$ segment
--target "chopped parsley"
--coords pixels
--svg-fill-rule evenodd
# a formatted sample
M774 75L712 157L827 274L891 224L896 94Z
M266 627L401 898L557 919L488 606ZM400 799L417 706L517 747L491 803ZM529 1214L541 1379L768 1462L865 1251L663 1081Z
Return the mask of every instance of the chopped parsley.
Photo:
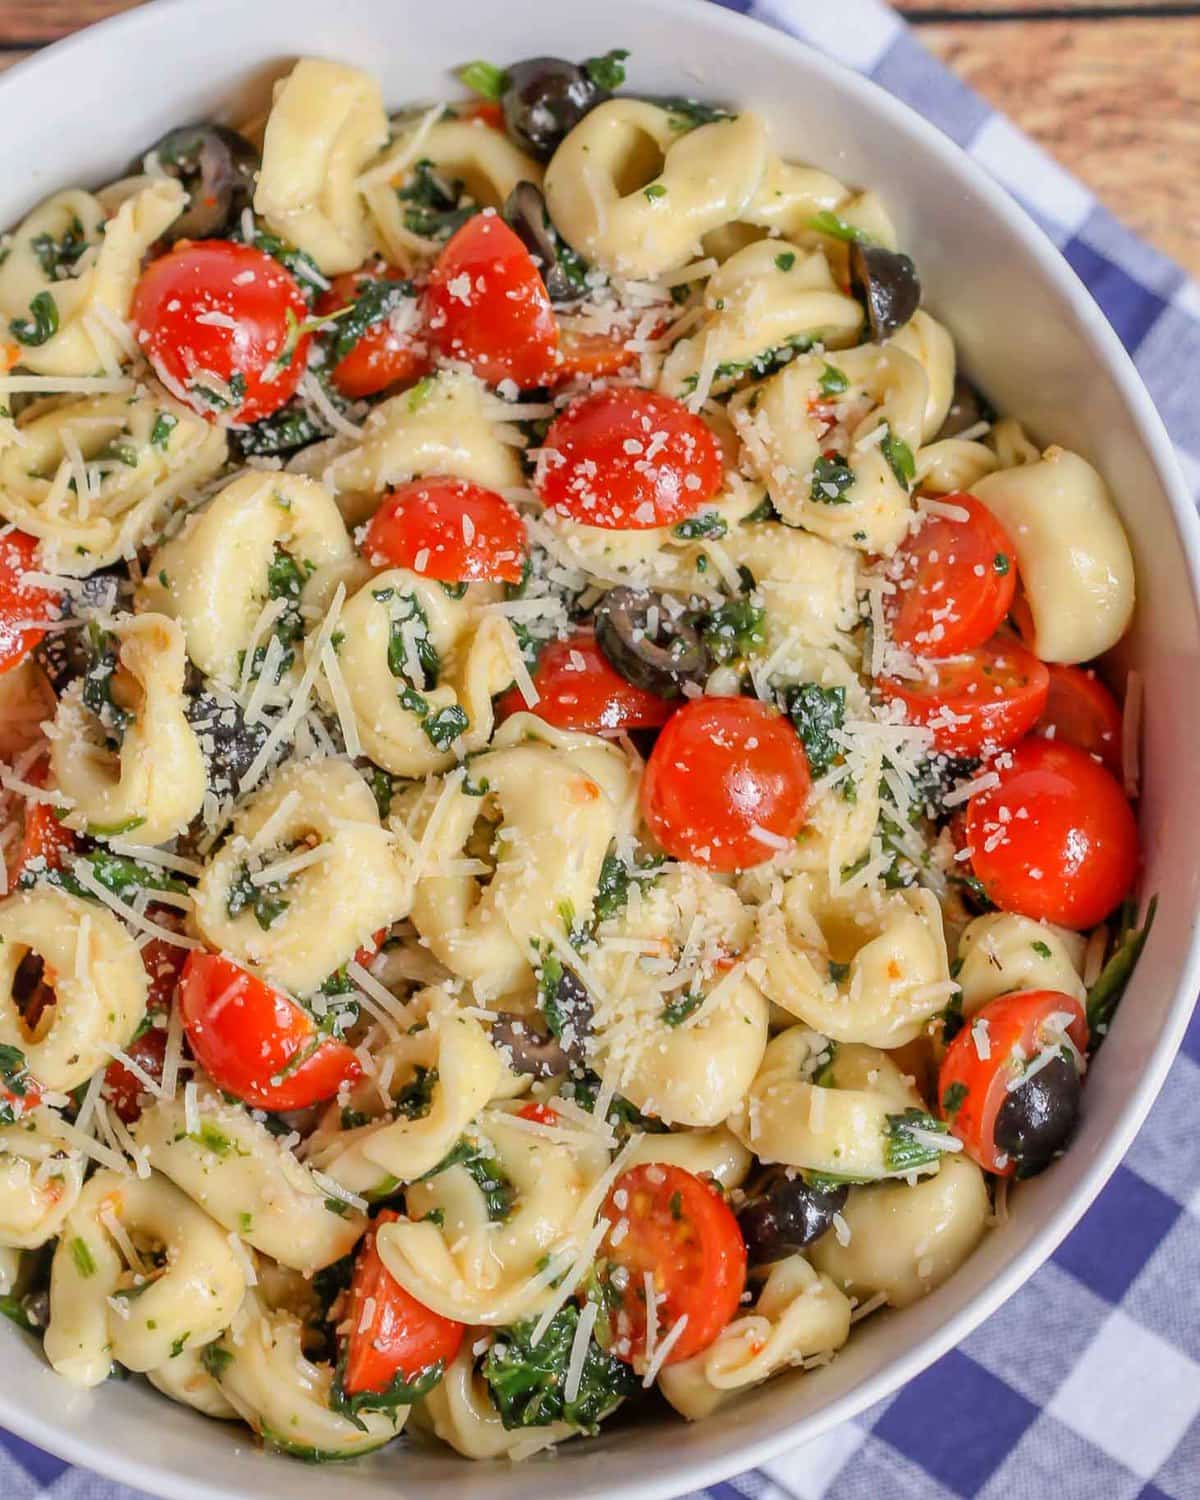
M478 206L468 193L462 179L446 179L439 175L433 162L426 157L415 163L410 181L396 191L402 207L403 226L411 233L437 241L447 240L462 224L478 212Z
M418 1180L425 1181L455 1166L463 1166L483 1195L489 1220L495 1222L505 1220L509 1215L516 1199L516 1189L504 1173L500 1163L486 1154L480 1143L464 1135L440 1162Z
M415 298L413 283L405 279L363 281L354 301L333 327L332 360L339 362L352 352L358 342L369 330L385 320L402 304Z
M259 927L264 931L269 931L290 905L290 901L282 897L284 883L274 881L258 884L253 881L248 863L241 862L228 891L226 902L226 912L229 918L234 919L247 909L251 911Z
M843 371L833 365L824 363L818 383L822 396L830 397L842 394L849 389L849 379Z
M829 505L849 504L846 492L855 482L855 475L842 455L820 455L814 462L810 495L812 502Z
M968 1090L966 1085L961 1082L954 1082L947 1087L942 1097L941 1104L942 1110L947 1119L952 1119L961 1107L967 1096Z
M908 444L894 434L889 427L880 445L881 451L898 483L907 491L915 477L915 460L911 449Z
M57 239L49 232L40 233L31 239L30 246L45 276L50 279L64 279L75 271L78 261L89 246L84 227L78 216L73 215L61 237Z
M701 1008L705 998L701 991L689 990L666 1004L660 1014L660 1018L665 1025L673 1028L678 1026Z
M1031 943L1032 950L1040 957L1047 960L1051 959L1052 955L1052 951L1047 943L1040 940L1036 940Z
M53 296L48 290L35 294L29 305L30 318L13 318L9 324L10 332L18 342L28 347L40 347L58 332L60 322L58 308Z
M150 445L164 451L168 446L171 434L178 425L179 419L175 414L165 411L160 411L156 415L150 434Z
M757 653L766 643L766 611L745 596L728 602L709 613L702 621L701 632L704 643L714 661L722 664Z
M789 272L795 265L796 257L794 252L788 251L775 256L774 261L776 268L782 272Z
M586 59L581 65L588 78L597 88L612 91L622 86L626 79L625 61L630 55L629 49L614 49L602 56Z
M728 524L724 517L713 511L706 511L681 522L672 527L672 535L680 540L711 539L719 539L727 534Z
M821 234L847 242L871 243L871 238L863 229L849 223L831 210L824 210L806 220L806 227Z
M464 85L488 100L499 101L508 87L508 74L505 70L484 60L476 60L462 66L456 70L456 76Z

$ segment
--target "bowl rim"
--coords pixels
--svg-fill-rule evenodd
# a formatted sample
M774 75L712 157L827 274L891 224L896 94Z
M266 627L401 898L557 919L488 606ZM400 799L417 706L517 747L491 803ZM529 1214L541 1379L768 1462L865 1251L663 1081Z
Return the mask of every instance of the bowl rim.
M1200 922L1178 964L1173 999L1149 1058L1102 1145L1072 1193L1054 1208L1043 1225L982 1290L935 1331L920 1339L851 1389L800 1421L779 1420L767 1434L751 1440L731 1440L723 1455L682 1462L664 1476L647 1474L638 1485L638 1500L670 1500L763 1464L796 1444L796 1429L803 1427L802 1447L890 1395L956 1346L989 1317L1039 1269L1090 1208L1128 1150L1157 1097L1185 1034L1200 988ZM1076 318L1081 336L1112 378L1164 491L1184 553L1194 606L1200 608L1200 520L1171 439L1131 357L1084 282L1023 205L948 135L877 82L780 27L708 1L705 25L811 66L814 59L833 72L850 99L858 96L937 165L963 177L1015 235L1049 287ZM245 1500L232 1489L129 1454L113 1453L82 1435L23 1410L0 1384L0 1423L14 1434L72 1464L173 1500ZM240 0L153 0L86 26L13 65L0 80L0 105L16 78L24 83L42 73L53 76L64 58L134 38L139 29L170 24L172 13L186 11L194 23L199 8L232 8ZM647 0L667 21L686 26L698 15L698 0Z

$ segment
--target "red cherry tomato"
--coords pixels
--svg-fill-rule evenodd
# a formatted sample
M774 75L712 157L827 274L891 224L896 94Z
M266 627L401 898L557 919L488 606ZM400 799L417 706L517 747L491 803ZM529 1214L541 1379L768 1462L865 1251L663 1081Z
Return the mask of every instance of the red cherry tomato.
M518 688L510 689L497 703L496 714L498 721L526 709L556 727L591 732L658 727L666 723L676 706L631 683L617 673L597 645L591 631L581 631L564 641L552 640L542 649L533 678L540 699L530 708Z
M663 1363L676 1364L707 1348L737 1313L745 1282L747 1262L746 1246L736 1220L716 1186L679 1167L665 1163L634 1166L617 1178L600 1213L612 1226L598 1251L608 1273L617 1266L628 1273L620 1290L609 1277L619 1299L612 1322L614 1340L611 1352L623 1361L645 1369L648 1322L646 1276L652 1277L656 1302L656 1342L661 1342L684 1317L687 1321Z
M439 581L453 583L481 580L520 582L527 545L526 527L518 512L500 496L476 484L452 478L432 477L406 482L393 489L369 523L363 547L364 557L374 567L403 567Z
M903 703L909 722L931 727L935 748L949 754L972 756L1013 745L1033 727L1045 706L1049 682L1046 666L1010 635L997 635L983 645L954 658L924 661L922 678L880 677L876 685L885 699Z
M704 421L671 396L623 386L597 392L571 405L551 424L540 454L534 486L547 507L573 520L607 529L645 529L672 525L694 514L718 492L722 479L722 454L716 438Z
M142 947L141 954L149 985L147 1015L153 1023L154 1017L164 1015L171 1007L187 955L187 950L160 938L152 938ZM103 1090L104 1098L124 1122L130 1123L140 1115L143 1097L150 1092L141 1078L118 1060L113 1060L106 1069ZM161 1078L166 1046L166 1026L151 1023L145 1031L125 1048L125 1052L144 1072L157 1081ZM182 926L177 913L165 908L152 908L150 914L155 922L179 931Z
M896 643L920 656L947 657L982 645L992 637L1007 616L1016 587L1016 554L1006 532L989 510L971 494L955 493L940 498L966 513L966 519L958 520L930 514L918 530L899 549L887 573L897 589L889 598L890 633Z
M27 871L31 879L47 870L60 870L75 847L74 836L57 818L50 803L27 801L24 805L22 838L9 855L7 865L8 879L10 890Z
M352 1049L337 1040L322 1038L310 1016L291 999L221 955L193 950L185 963L179 993L183 1024L193 1053L219 1088L253 1105L271 1110L297 1109L332 1098L342 1083L359 1078L362 1069Z
M670 856L725 871L762 864L797 836L804 822L811 785L804 747L790 722L764 703L744 697L705 697L688 702L673 715L657 740L646 767L641 788L641 811L654 836Z
M998 770L1000 784L973 796L968 803L964 834L973 870L988 897L1001 909L1083 931L1102 920L1131 890L1138 863L1138 839L1135 818L1120 785L1111 774L1076 746L1032 737L1013 750L1009 763Z
M455 106L460 118L480 121L490 128L502 132L505 128L503 109L499 102L482 99L478 99L461 106Z
M552 383L557 385L576 378L600 379L616 375L637 362L638 355L627 348L622 340L607 334L585 331L559 329L558 360Z
M309 311L295 278L273 258L253 247L219 239L199 242L184 241L146 267L134 291L131 314L137 340L166 387L211 421L253 422L277 410L293 396L305 369L311 335L297 333Z
M49 620L57 613L60 599L54 592L23 583L24 574L37 569L36 549L38 544L35 538L19 531L11 531L0 538L0 674L16 667L44 637L46 631L28 627L27 622Z
M336 388L348 399L360 399L380 392L391 386L417 379L428 369L428 355L423 331L415 324L398 333L391 313L385 313L359 336L350 350L332 367L331 378ZM315 311L320 316L327 316L355 303L364 290L381 281L401 281L405 279L400 271L386 265L376 264L337 276L317 300ZM336 339L341 320L332 324L332 336Z
M376 1248L377 1226L398 1220L400 1214L387 1208L379 1213L358 1250L350 1288L347 1320L349 1330L342 1384L347 1395L387 1393L398 1377L410 1385L439 1364L444 1368L457 1356L466 1326L441 1316L412 1297L388 1272Z
M467 362L479 377L493 385L509 379L523 389L544 385L554 369L557 346L557 325L546 289L528 250L512 229L493 213L485 212L470 219L448 240L432 270L425 300L430 341L445 358Z
M1061 992L1043 990L1006 994L984 1005L950 1043L939 1071L938 1096L942 1114L968 1154L983 1168L1002 1176L1011 1176L1017 1166L998 1148L995 1138L996 1118L1009 1093L1008 1081L1022 1075L1026 1066L1046 1045L1058 1049L1065 1033L1082 1056L1087 1050L1088 1028L1083 1006L1073 997Z
M1115 699L1093 670L1076 666L1051 663L1046 665L1049 675L1049 693L1045 708L1035 727L1036 732L1060 743L1074 744L1100 760L1113 775L1119 778L1122 774L1122 712Z
M553 1126L559 1124L559 1118L556 1112L547 1104L532 1101L525 1104L517 1113L519 1118L536 1123Z

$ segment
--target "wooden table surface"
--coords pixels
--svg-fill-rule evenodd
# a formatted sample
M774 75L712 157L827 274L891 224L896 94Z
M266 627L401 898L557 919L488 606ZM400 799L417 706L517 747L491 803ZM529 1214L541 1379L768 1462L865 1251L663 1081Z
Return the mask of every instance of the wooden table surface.
M1200 3L1196 0L894 0L927 45L962 77L1076 173L1126 223L1200 277ZM130 8L141 0L0 0L0 68L94 19Z

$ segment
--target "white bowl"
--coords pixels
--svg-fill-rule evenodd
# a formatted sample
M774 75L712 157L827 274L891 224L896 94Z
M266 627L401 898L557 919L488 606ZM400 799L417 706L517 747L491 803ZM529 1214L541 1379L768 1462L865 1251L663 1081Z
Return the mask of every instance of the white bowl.
M620 1493L636 1500L676 1495L739 1471L818 1434L888 1394L963 1338L1034 1272L1097 1196L1150 1107L1178 1045L1200 980L1200 950L1194 930L1200 862L1194 812L1200 776L1200 530L1163 427L1128 357L1085 289L1040 230L955 145L887 94L783 35L699 0L441 0L161 0L76 36L12 71L0 84L0 135L11 143L0 188L0 225L13 222L45 192L109 179L170 126L207 116L255 87L299 51L358 63L380 76L389 105L443 96L455 87L447 69L478 56L504 63L539 52L577 58L629 47L633 85L650 93L694 93L754 106L769 116L778 148L882 193L921 272L929 307L952 327L964 364L1000 408L1024 419L1038 436L1082 451L1109 480L1131 537L1142 595L1127 658L1145 677L1143 836L1146 892L1160 893L1157 924L1109 1039L1089 1077L1082 1126L1073 1148L1049 1173L1015 1192L1011 1217L942 1289L909 1309L869 1320L830 1367L779 1379L697 1426L663 1413L564 1447L552 1462L481 1464L401 1445L339 1469L335 1483L345 1500L428 1500L442 1485L464 1500L587 1500ZM0 1329L0 1422L34 1443L126 1483L183 1500L328 1500L329 1475L255 1449L245 1430L215 1423L164 1400L139 1381L79 1393L56 1377L30 1342L7 1325Z

